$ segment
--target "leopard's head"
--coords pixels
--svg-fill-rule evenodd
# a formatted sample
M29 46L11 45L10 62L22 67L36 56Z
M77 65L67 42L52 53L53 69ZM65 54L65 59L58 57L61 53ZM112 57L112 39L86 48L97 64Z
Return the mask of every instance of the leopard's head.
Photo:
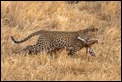
M87 40L96 38L98 33L98 28L90 27L92 28L87 28L83 30L79 30L78 32L78 36L79 36L84 39Z

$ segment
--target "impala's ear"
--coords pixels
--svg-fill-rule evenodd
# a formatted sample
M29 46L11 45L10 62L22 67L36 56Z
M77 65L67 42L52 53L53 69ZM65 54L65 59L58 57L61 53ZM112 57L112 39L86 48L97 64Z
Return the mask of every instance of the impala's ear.
M86 40L82 38L79 36L76 38L84 43L86 43Z

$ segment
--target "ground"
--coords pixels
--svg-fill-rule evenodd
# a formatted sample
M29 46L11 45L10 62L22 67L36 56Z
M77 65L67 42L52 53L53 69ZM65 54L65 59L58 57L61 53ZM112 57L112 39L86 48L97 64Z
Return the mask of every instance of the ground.
M47 2L46 1L40 2L35 1L31 2L31 1L26 2L12 1L11 2L7 1L2 1L1 4L1 60L1 79L2 81L9 80L13 81L14 80L54 80L60 80L65 81L63 80L67 80L94 81L99 81L103 80L106 81L121 80L121 2L117 1L105 1L107 2L101 1L81 1L77 3L70 3L63 1L57 2L53 1ZM51 57L47 54L45 53L41 53L37 55L30 55L23 53L13 53L14 50L18 48L23 48L28 45L30 44L34 44L35 43L37 38L35 37L26 42L21 44L17 44L13 43L10 37L10 36L14 36L16 40L20 40L24 38L28 35L35 31L42 29L46 30L75 31L77 30L86 28L91 26L94 27L98 28L100 31L98 35L99 43L100 44L95 44L92 46L96 52L96 57L93 57L88 54L85 53L85 49L80 50L76 55L72 58L68 56L65 50L62 51L57 54L57 58Z

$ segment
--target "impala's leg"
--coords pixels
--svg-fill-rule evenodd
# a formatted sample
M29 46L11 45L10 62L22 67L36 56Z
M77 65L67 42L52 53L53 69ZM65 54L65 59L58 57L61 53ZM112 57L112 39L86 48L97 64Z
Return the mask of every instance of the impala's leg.
M95 43L99 44L98 43L98 39L88 40L86 40L82 38L79 36L76 38L81 41L84 45L89 45L89 46Z
M76 38L82 42L82 43L86 44L87 41L79 36Z

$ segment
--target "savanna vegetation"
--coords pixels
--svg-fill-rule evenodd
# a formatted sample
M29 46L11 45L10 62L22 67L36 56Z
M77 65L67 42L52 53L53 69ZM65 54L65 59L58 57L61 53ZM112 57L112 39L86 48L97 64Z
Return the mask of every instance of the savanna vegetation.
M99 81L103 80L106 81L121 80L121 2L119 1L82 1L75 3L70 3L63 1L57 2L59 1L6 1L2 1L1 4L1 60L1 79L2 81L9 80L13 81L14 80L34 80L38 81L47 80L51 81L62 80L60 81L69 80L92 81L99 80ZM85 48L82 49L78 52L76 53L74 58L69 57L64 49L63 51L57 54L57 58L50 57L49 55L45 53L41 53L37 55L30 55L23 53L13 53L14 50L18 49L23 48L28 45L36 43L37 37L34 37L26 42L25 42L21 44L17 44L13 43L10 37L10 36L14 36L17 40L20 40L24 38L28 35L36 31L41 29L45 30L66 31L74 31L87 28L92 26L98 28L100 31L98 35L99 43L100 44L95 44L92 46L96 52L96 57L93 57L85 52Z

